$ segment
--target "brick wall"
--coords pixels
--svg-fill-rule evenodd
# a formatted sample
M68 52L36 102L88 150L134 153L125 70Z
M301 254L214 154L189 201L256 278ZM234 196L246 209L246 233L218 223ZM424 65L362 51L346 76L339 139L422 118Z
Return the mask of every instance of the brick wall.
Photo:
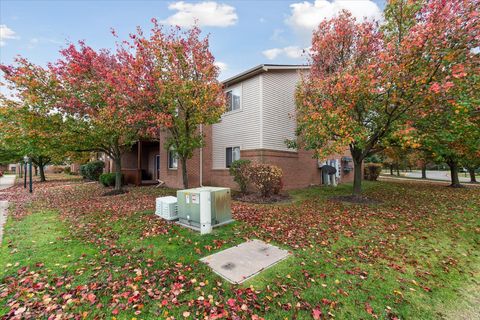
M321 178L321 171L318 167L317 159L313 159L313 151L298 150L298 152L292 151L282 151L263 149L257 149L253 150L241 150L241 158L275 165L280 167L283 171L283 175L284 189L290 189L303 188L312 185L318 185L322 183ZM204 126L204 132L206 144L203 150L203 185L220 186L229 187L236 190L238 187L229 173L228 169L213 169L212 130L211 126ZM164 181L167 186L174 188L183 188L182 169L182 165L179 160L178 169L168 169L168 153L163 146L166 140L165 134L162 134L160 141L162 148L160 154L160 179ZM194 151L194 156L187 161L187 169L190 189L191 188L200 186L200 149ZM137 150L135 145L131 153L127 154L122 157L122 167L126 169L134 163L136 168L136 154ZM348 173L343 171L341 167L340 172L340 183L350 182L353 181L353 171ZM347 150L342 154L331 155L328 159L340 159L345 156L350 157L350 152ZM353 166L353 162L348 165ZM342 166L346 164L342 162Z
M279 166L283 171L283 180L285 189L303 188L312 185L317 185L321 184L321 171L318 167L317 159L313 159L313 151L298 150L298 152L288 151L282 151L259 149L254 150L241 150L241 158L259 162L273 164ZM219 169L211 169L213 164L211 143L211 127L206 127L204 130L207 145L204 147L203 158L204 175L203 180L203 185L222 186L229 187L236 190L238 187L229 173L227 169L223 170ZM349 182L353 181L353 172L346 173L341 168L340 177L340 183ZM350 153L347 149L344 154L338 154L327 158L340 160L344 156L350 157Z
M166 138L165 134L162 134L160 140L160 144L162 147L160 154L160 179L165 182L167 186L174 188L183 188L182 165L180 159L178 162L178 169L168 169L168 154L167 150L163 147L165 144ZM189 183L189 187L198 187L200 184L199 178L200 174L200 159L199 155L201 150L195 150L194 155L191 159L187 160L187 170Z

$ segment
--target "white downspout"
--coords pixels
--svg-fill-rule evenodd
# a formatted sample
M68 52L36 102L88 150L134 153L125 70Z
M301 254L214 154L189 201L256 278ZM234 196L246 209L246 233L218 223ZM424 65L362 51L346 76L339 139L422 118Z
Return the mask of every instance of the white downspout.
M203 187L203 147L204 146L200 147L200 172L199 170L200 178L200 187ZM203 139L203 126L204 125L200 124L200 133Z
M264 149L264 140L263 142L264 133L263 112L264 107L263 102L264 104L263 97L263 74L259 74L259 82L260 102L260 108L259 112L260 122L260 149ZM261 162L263 162L263 154L262 152L262 157ZM264 67L264 70L267 71L268 69ZM242 96L243 94L243 86L242 88ZM242 103L243 105L243 101L242 99Z

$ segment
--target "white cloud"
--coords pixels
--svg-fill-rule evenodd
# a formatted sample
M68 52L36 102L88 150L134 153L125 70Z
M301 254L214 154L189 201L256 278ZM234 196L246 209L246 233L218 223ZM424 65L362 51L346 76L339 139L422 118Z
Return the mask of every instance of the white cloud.
M304 50L298 47L294 46L287 46L289 47L285 47L283 50L288 57L291 58L297 59L303 56L304 52Z
M307 49L303 49L297 46L286 46L288 47L280 48L274 48L262 51L262 53L267 59L272 60L276 59L279 55L284 55L289 58L293 59L297 59L301 58L306 55L305 54L305 50Z
M273 48L271 49L270 49L262 51L262 53L267 59L272 60L273 60L279 55L283 52L283 49L277 48Z
M32 49L38 46L39 45L50 44L59 45L63 44L62 42L55 39L43 37L38 37L40 38L35 37L30 39L28 45L26 46L30 49Z
M228 70L228 66L227 64L223 62L218 61L214 63L216 67L217 66L219 68L220 72L224 72L224 71Z
M0 46L5 46L6 44L6 40L15 39L19 38L17 37L15 32L4 24L3 24L1 25L0 26Z
M301 31L306 31L310 32L317 27L319 23L325 19L330 19L338 14L343 10L349 10L357 20L363 20L363 18L372 19L382 19L382 12L375 2L368 0L335 0L331 1L323 0L316 0L313 2L305 1L291 4L291 15L286 19L286 23L293 27L295 29Z
M178 11L162 22L167 24L188 27L192 26L196 23L200 26L227 27L235 24L238 20L235 7L225 4L221 4L214 1L207 1L195 3L189 3L182 1L169 4L168 9Z

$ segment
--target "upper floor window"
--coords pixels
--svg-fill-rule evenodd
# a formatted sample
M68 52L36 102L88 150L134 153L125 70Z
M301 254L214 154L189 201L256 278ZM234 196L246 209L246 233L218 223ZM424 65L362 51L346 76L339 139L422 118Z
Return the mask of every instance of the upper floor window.
M234 88L234 89L227 91L226 94L227 112L228 112L241 109L240 108L240 102L241 104L240 97L240 89L238 88Z
M233 161L239 160L240 158L240 147L227 147L226 150L226 168L230 168Z

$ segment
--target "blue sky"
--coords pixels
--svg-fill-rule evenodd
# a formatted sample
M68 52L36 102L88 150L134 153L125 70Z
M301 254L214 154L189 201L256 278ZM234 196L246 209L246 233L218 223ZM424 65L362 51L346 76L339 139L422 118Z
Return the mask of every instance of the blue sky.
M116 40L110 32L111 28L115 29L121 38L125 38L139 26L147 31L151 26L150 20L154 17L166 24L177 24L187 27L197 20L205 34L210 34L211 49L222 71L221 80L262 63L279 63L292 64L306 62L301 50L309 46L311 30L323 19L333 16L343 8L350 10L356 17L380 18L384 4L383 0L335 0L245 1L115 1L111 0L99 1L28 1L0 0L0 63L11 64L16 55L21 55L38 64L44 65L48 62L55 61L59 56L58 51L68 42L84 40L90 45L97 48L113 48Z

